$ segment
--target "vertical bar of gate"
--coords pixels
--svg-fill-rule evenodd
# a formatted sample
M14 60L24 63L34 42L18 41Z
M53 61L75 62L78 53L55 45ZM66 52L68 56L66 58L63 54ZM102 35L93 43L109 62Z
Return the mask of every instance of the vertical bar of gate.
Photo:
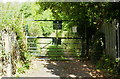
M120 43L119 41L120 37L120 33L119 35L120 31L119 32L120 28L117 24L116 36L116 40L117 50L117 60L119 63L119 59L120 49Z
M118 60L120 60L119 57L120 50L120 46L119 43L120 45L119 38L120 38L119 31L120 27L118 27L118 31L117 35L119 36L117 36L118 38L117 42L118 40ZM119 65L119 62L118 63Z
M86 57L87 53L87 49L88 51L87 44L87 28L85 24L85 54L84 54Z

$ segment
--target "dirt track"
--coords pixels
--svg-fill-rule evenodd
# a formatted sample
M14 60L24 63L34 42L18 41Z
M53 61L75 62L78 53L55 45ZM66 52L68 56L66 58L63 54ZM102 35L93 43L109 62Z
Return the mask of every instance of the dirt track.
M28 70L23 74L19 75L21 77L58 77L56 78L63 77L71 77L76 78L74 77L85 78L89 78L93 77L91 78L100 77L104 77L104 74L99 70L95 70L95 66L91 65L89 61L72 60L70 61L57 61L43 60L45 59L41 60L39 59L35 59L31 62L32 64L30 65L30 69Z

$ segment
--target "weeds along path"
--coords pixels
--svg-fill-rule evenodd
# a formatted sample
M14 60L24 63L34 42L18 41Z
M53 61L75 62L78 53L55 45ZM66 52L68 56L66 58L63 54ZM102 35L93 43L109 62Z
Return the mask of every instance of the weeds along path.
M59 79L61 77L77 77L84 78L99 77L105 77L103 73L104 72L102 72L99 70L95 70L95 66L91 65L89 61L72 60L70 61L54 61L42 59L43 60L36 58L33 60L32 61L30 67L31 68L24 73L25 74L20 74L19 77L55 77Z

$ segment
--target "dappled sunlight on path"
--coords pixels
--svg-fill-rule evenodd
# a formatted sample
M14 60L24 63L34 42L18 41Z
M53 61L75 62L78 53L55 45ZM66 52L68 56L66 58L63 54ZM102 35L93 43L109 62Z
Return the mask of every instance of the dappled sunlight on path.
M62 77L82 77L80 78L89 77L103 77L103 73L101 72L99 71L101 70L97 70L93 69L96 68L92 65L90 65L90 62L86 61L73 60L71 61L46 61L50 64L46 64L45 67L53 72L51 73L59 76Z
M25 72L25 73L18 76L23 77L59 77L57 78L62 77L75 77L73 78L77 77L82 78L88 77L87 78L104 77L104 74L99 70L95 70L95 66L91 65L89 61L72 60L70 61L58 61L44 60L44 59L42 60L38 59L34 59L31 63L30 69Z

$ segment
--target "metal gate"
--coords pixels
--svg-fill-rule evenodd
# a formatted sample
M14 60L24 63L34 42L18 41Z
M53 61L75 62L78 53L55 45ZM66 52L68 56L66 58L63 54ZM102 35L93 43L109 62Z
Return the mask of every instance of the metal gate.
M55 31L56 32L56 36L55 37L51 37L35 36L30 36L28 30L29 32L29 27L27 24L26 28L26 32L27 44L27 48L29 52L32 52L30 53L36 56L46 57L47 56L54 56L52 57L56 56L58 57L60 56L71 57L72 55L72 57L76 56L80 56L82 51L82 46L81 41L82 37L59 37L57 33L58 33L58 30L61 30L62 28L62 23L63 21L67 21L69 20L64 20L58 21L60 20L33 20L36 21L53 21L53 29L57 31ZM75 29L74 27L73 31L75 32L76 27Z

